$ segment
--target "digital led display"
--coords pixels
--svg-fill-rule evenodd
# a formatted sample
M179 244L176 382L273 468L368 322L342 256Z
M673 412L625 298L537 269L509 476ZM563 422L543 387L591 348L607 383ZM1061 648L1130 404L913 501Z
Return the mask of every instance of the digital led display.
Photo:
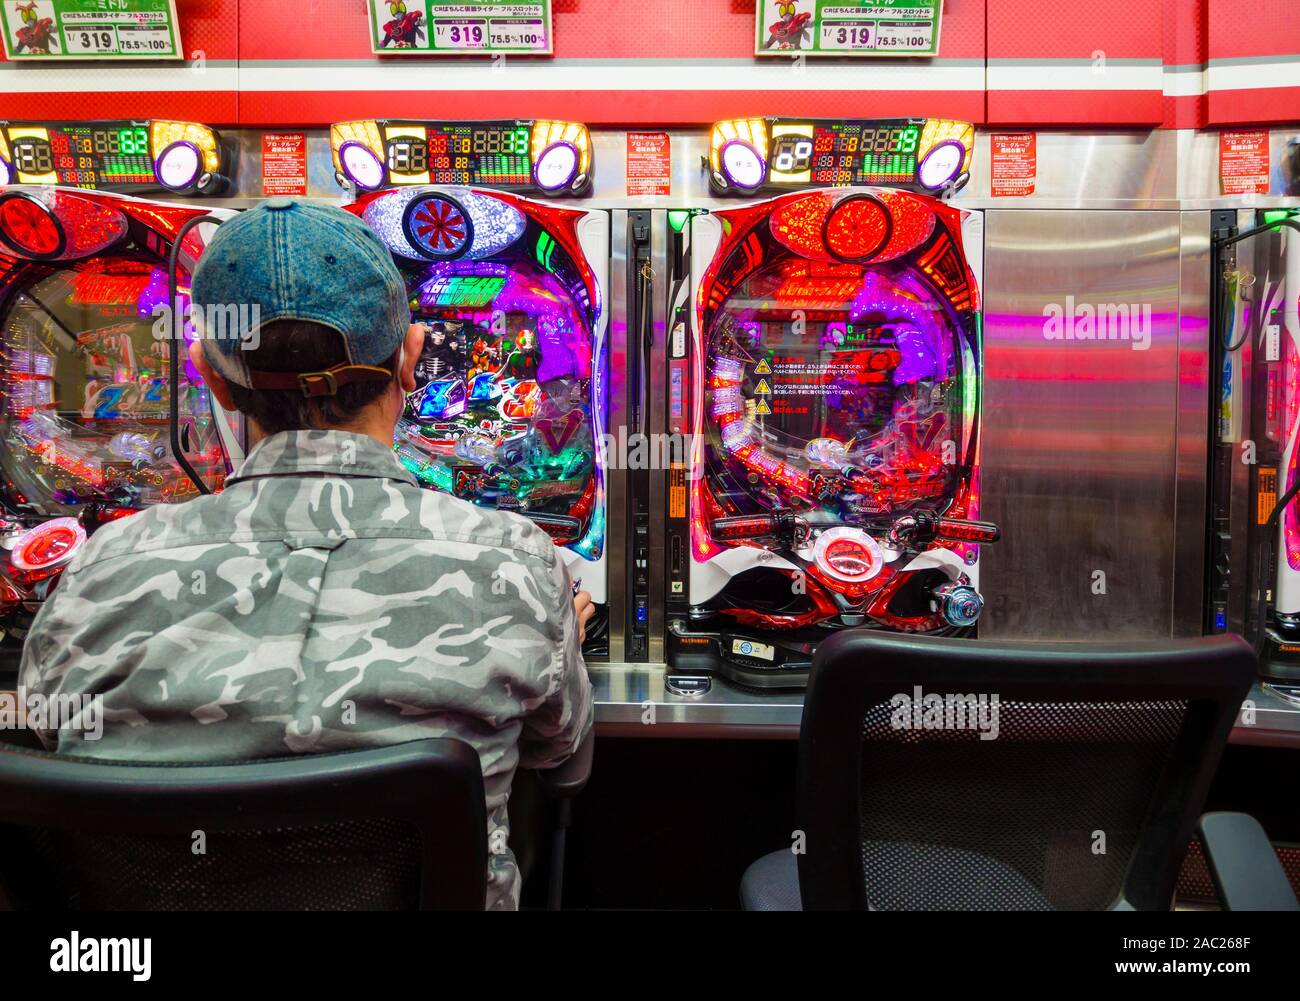
M69 123L0 122L0 181L34 184L50 184L94 190L141 190L162 188L185 193L215 194L227 187L219 136L204 124L158 120Z
M155 178L147 129L142 127L105 128L66 126L59 128L50 128L48 138L26 137L13 141L13 165L20 172L36 174L55 173L60 185L97 187L101 180L111 183L152 183Z
M942 119L824 120L786 118L729 120L715 124L712 135L711 188L718 194L744 194L762 190L789 190L804 187L886 186L928 191L960 188L968 178L975 131L970 123Z
M591 187L591 142L588 128L576 123L535 120L460 122L401 120L366 120L336 123L331 128L331 143L339 182L372 191L382 187L425 185L480 186L553 195L584 195Z
M473 184L530 186L532 182L532 163L529 151L531 131L527 125L490 123L481 125L429 125L426 138L400 137L389 140L387 149L389 170L394 176L428 175L431 183L466 185Z
M915 177L921 125L914 123L876 127L858 121L814 125L811 137L799 134L773 134L770 183L806 183L834 185L909 183Z

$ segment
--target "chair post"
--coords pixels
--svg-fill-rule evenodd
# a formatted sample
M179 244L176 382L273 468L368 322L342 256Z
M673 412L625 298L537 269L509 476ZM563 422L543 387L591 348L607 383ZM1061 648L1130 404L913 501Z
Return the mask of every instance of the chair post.
M557 801L555 827L552 838L548 888L547 909L551 911L558 911L562 909L563 882L567 837L567 831L572 821L572 799L564 798Z
M538 776L544 790L556 809L551 842L551 852L547 904L548 910L561 910L567 831L572 823L574 799L586 786L591 774L594 751L595 734L593 728L585 736L571 757L556 768L540 771Z

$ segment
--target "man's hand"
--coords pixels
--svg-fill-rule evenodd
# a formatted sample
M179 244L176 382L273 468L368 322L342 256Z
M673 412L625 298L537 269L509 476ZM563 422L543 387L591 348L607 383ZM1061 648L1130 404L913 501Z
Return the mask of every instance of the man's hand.
M574 605L578 625L579 641L580 645L585 642L585 631L586 623L595 615L595 606L589 593L585 591L580 591L575 594Z

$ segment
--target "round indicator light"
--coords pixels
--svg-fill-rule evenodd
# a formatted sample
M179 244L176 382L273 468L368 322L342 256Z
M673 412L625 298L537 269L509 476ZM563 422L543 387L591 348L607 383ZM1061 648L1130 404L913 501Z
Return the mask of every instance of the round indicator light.
M946 623L952 626L964 628L975 624L982 612L984 602L980 594L970 584L948 583L935 588L933 593L939 610Z
M917 181L926 190L938 190L949 184L959 173L965 158L965 146L957 140L946 140L933 147L925 156L917 168Z
M52 519L25 532L15 540L11 556L12 564L19 569L29 571L45 570L68 563L86 540L86 532L76 518L67 517Z
M558 191L568 186L576 177L579 164L579 155L576 147L566 142L559 142L548 147L540 154L534 169L534 179L538 187L544 191L551 192Z
M731 185L742 189L751 190L757 189L762 183L766 174L766 164L762 156L749 144L741 140L733 139L724 144L720 152L720 162L723 175Z
M884 557L880 545L870 536L860 530L846 527L832 528L821 534L815 545L813 554L816 564L832 578L846 583L859 584L869 581L878 575L884 566Z
M202 171L202 156L197 146L187 141L177 141L166 147L155 161L155 175L163 186L173 190L183 190L192 186Z
M377 156L368 147L354 140L349 140L341 145L339 151L340 163L347 178L361 188L369 190L377 189L382 185L384 177L384 166Z
M893 227L891 215L884 203L874 195L863 193L846 197L837 204L827 216L823 229L824 244L834 257L847 262L860 262L870 259L880 252L889 242Z
M55 258L61 254L66 244L65 234L57 218L46 204L34 196L16 191L0 200L0 238L21 255L39 259Z
M428 258L442 260L455 258L464 254L473 242L473 225L467 212L459 203L443 195L432 195L411 201L405 210L403 226L407 239L414 248Z

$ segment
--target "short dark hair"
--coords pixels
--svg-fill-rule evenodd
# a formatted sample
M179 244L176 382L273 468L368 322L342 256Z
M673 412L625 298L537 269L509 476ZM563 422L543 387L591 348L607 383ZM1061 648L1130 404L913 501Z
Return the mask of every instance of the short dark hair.
M264 434L270 435L284 431L318 429L347 423L362 409L382 396L390 387L390 381L366 381L340 386L335 395L309 398L297 390L263 390L246 388L227 381L236 409L255 422ZM315 322L300 320L277 320L261 328L258 348L247 353L246 359L249 369L271 372L305 373L325 370L348 361L344 341L337 330ZM392 372L396 369L400 347L382 366Z

